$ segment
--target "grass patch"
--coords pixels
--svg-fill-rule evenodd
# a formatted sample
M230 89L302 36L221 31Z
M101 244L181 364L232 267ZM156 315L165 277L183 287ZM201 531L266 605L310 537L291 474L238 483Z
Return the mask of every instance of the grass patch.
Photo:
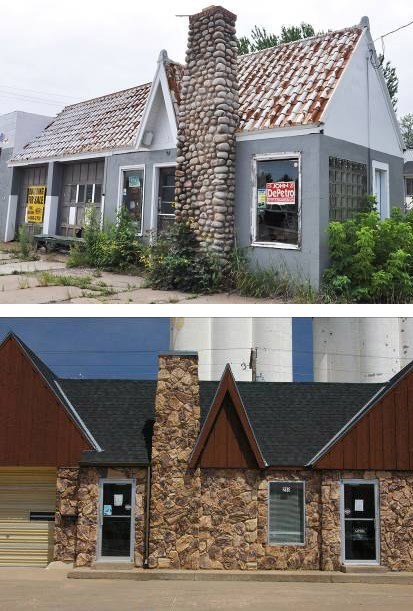
M52 274L52 273L45 271L38 276L39 285L43 287L52 286L59 286L76 287L81 289L90 291L95 297L97 293L100 295L110 295L114 292L112 288L108 287L106 283L101 281L94 283L91 275L84 276L62 275Z

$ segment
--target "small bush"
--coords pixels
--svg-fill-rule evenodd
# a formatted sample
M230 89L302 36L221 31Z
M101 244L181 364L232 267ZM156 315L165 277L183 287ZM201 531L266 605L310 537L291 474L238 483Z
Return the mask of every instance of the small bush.
M154 288L166 290L178 290L205 294L220 290L223 280L223 274L222 265L217 255L205 250L200 250L197 242L189 223L179 222L173 224L158 236L155 243L148 249L144 258L145 270L145 275L150 285Z
M32 240L27 228L27 224L23 224L19 226L18 233L18 242L19 248L16 254L20 258L27 261L34 260L38 258L33 251Z
M74 246L71 250L69 257L68 265L72 267L81 266L90 266L102 269L113 269L121 271L135 267L142 267L142 258L146 248L136 235L136 229L128 213L123 210L119 213L115 224L108 226L101 230L99 220L94 209L87 212L84 233L84 244Z
M342 222L331 222L328 229L331 263L324 275L324 283L327 290L332 292L340 299L353 302L366 303L387 303L410 302L413 298L413 213L404 214L398 209L394 208L389 219L382 220L375 209L359 214L353 219Z

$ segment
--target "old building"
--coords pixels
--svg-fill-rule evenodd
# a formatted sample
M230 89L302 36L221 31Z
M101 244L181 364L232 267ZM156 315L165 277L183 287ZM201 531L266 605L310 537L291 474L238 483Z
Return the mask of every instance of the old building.
M205 570L210 569L290 569L337 570L343 565L373 565L396 571L413 570L413 422L412 401L413 367L412 363L386 383L373 384L317 383L266 383L236 382L228 366L219 382L199 382L196 353L171 353L160 355L158 381L58 379L19 338L10 334L0 348L0 565L44 565L53 558L82 567L107 561L132 563L137 567Z
M13 215L16 209L10 197L16 190L25 189L27 202L27 190L33 185L45 187L45 176L39 167L28 168L21 184L17 186L11 181L16 180L16 176L9 164L10 159L19 152L27 143L42 132L52 121L52 117L19 111L0 115L0 242L5 238L5 228L8 223L7 215L10 211ZM27 220L25 216L26 207L22 208L22 216L17 222L17 226ZM16 223L13 217L13 226L16 227Z
M317 287L328 260L326 227L330 219L345 220L361 207L366 194L375 193L382 218L389 215L391 206L403 206L403 142L370 34L368 18L355 27L237 57L235 15L220 7L210 7L189 19L188 49L185 67L169 59L165 51L161 51L153 82L67 107L45 131L10 160L14 176L9 196L5 240L13 240L18 225L25 221L28 203L27 176L36 167L47 187L44 209L39 208L30 231L38 233L81 236L86 208L94 208L102 220L113 222L119 209L127 209L140 236L154 235L177 218L190 218L201 246L213 248L225 259L236 237L240 246L246 247L251 260L263 266L280 266Z

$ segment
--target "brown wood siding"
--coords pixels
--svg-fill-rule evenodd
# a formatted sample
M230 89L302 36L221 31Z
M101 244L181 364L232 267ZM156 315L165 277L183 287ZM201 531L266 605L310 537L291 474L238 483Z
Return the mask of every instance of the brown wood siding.
M49 467L70 466L78 464L82 452L91 448L78 427L67 414L65 410L32 363L14 339L10 338L0 347L0 466L36 466Z
M200 468L257 468L257 462L253 454L239 418L233 406L230 398L227 394L218 413L200 458Z
M369 469L392 470L413 470L413 372L408 374L367 413L317 462L315 467L325 469Z

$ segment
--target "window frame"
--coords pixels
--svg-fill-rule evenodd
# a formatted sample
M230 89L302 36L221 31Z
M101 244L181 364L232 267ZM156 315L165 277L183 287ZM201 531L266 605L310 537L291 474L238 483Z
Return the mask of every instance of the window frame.
M177 163L173 161L169 162L164 162L154 163L152 167L152 183L151 206L151 210L150 231L155 235L150 235L151 242L153 242L157 234L158 228L158 208L159 186L160 169L172 167L177 168Z
M405 182L405 197L408 198L412 198L413 196L413 175L406 175L404 176ZM410 195L408 192L408 188L407 186L409 181L411 181L412 191L412 192Z
M301 251L302 247L302 156L302 152L290 152L280 153L258 154L252 156L252 196L251 219L251 226L250 243L251 247L270 248L285 250ZM258 163L262 161L268 161L287 160L289 159L298 161L298 190L297 213L297 244L291 244L280 242L271 242L259 241L257 238L257 189Z
M123 176L124 172L136 170L143 170L143 178L142 201L141 226L140 231L135 235L142 237L144 232L145 204L146 175L146 164L136 164L134 165L120 166L119 169L118 197L117 205L116 209L118 214L122 208L123 190Z
M276 479L274 480L269 480L267 483L268 504L267 509L267 545L273 547L304 547L307 541L306 506L306 484L305 480L282 480ZM296 484L301 484L303 488L303 506L302 504L303 512L303 542L287 542L281 543L277 542L275 543L270 541L270 507L271 499L270 490L271 484L279 484L283 485Z
M391 212L390 203L390 169L388 163L381 162L374 160L372 162L372 189L373 195L375 195L377 200L376 183L376 172L379 171L385 174L386 209L387 210L382 210L381 205L378 211L382 220L390 217L390 210Z

